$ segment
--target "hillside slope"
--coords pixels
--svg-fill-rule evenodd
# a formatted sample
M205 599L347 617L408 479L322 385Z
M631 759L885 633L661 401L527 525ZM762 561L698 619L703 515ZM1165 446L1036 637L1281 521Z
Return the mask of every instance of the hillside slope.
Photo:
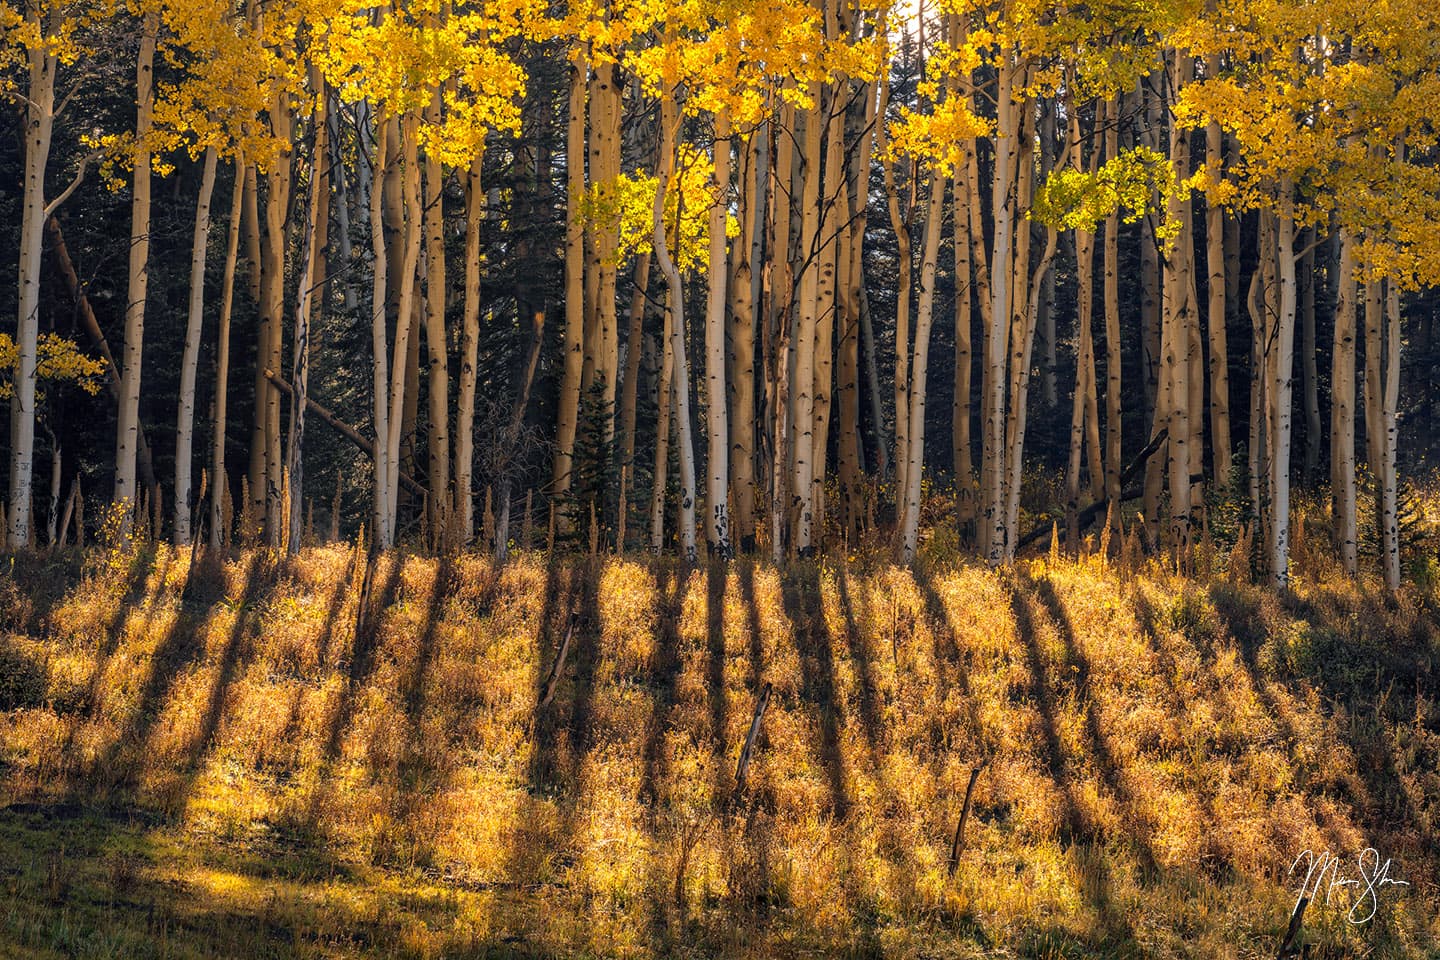
M805 564L785 573L747 562L686 572L670 562L522 556L501 569L480 558L383 557L371 567L345 547L314 548L290 564L256 552L187 577L188 554L154 548L15 562L0 595L0 947L4 956L486 957L490 956L1273 957L1300 883L1287 869L1303 849L1339 853L1349 877L1366 846L1394 861L1370 923L1346 922L1354 888L1337 888L1305 914L1314 957L1440 957L1440 630L1427 599L1388 604L1350 584L1302 584L1287 598L1247 585L1117 569L1098 559L1025 563L1006 573L965 565L916 573L883 565ZM735 796L736 763L760 690L772 688L743 794ZM981 765L957 871L946 867L966 785ZM568 633L568 656L545 706L546 678Z

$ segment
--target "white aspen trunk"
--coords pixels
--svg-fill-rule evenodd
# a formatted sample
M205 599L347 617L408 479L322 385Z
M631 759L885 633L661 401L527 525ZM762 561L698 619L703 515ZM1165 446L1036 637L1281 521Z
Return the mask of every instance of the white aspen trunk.
M666 193L674 166L674 140L678 119L673 98L666 96L662 104L661 162L653 211L655 260L667 282L668 290L666 309L671 321L670 340L673 368L671 389L680 474L680 542L685 561L692 564L697 558L695 514L695 463L690 417L689 378L686 351L682 278L668 251L664 219Z
M1121 342L1119 291L1119 240L1120 218L1117 210L1106 220L1103 244L1104 269L1103 288L1106 345L1105 434L1105 496L1112 506L1111 516L1118 530L1120 522L1120 513L1122 458L1122 388L1123 348ZM1120 113L1120 100L1109 101L1109 108L1106 112L1105 155L1108 160L1118 157L1118 121Z
M619 230L618 223L608 223L597 229L596 244L599 260L596 276L597 294L593 309L595 313L598 338L597 370L602 379L602 418L604 438L607 451L615 433L615 407L619 369L617 293ZM593 115L598 105L598 120L591 132L595 161L591 173L605 192L613 192L615 182L621 173L621 98L623 93L618 65L612 63L597 67Z
M773 242L763 282L768 285L767 326L771 337L769 410L772 422L773 442L770 475L771 552L774 563L782 563L790 545L787 541L789 508L790 418L791 408L790 371L793 360L793 276L790 254L790 229L793 203L792 170L794 162L795 107L782 100L779 123L771 125L774 162L767 179L769 188L769 217Z
M1288 584L1289 514L1289 476L1292 410L1292 373L1294 354L1295 315L1297 310L1296 267L1294 248L1293 185L1288 177L1282 177L1279 184L1280 200L1276 257L1279 287L1279 303L1276 317L1272 388L1270 395L1272 431L1269 445L1272 497L1268 544L1272 577L1275 586L1282 588Z
M804 136L800 250L806 259L801 275L794 338L794 369L791 436L794 460L793 495L796 511L795 548L803 558L813 552L814 488L814 399L817 314L819 307L819 263L810 254L817 249L820 220L820 201L819 190L822 138L822 108L817 99L815 107L807 112Z
M290 211L291 171L287 156L271 164L267 173L266 222L261 314L267 321L267 341L264 347L265 369L280 373L283 368L285 278L289 238L288 222ZM266 538L271 547L279 547L283 523L281 514L284 462L282 458L281 413L281 391L269 382L261 369L260 374L264 380L263 425L265 478L263 494L265 500ZM293 140L294 119L288 91L278 91L270 107L270 132L282 142L289 143Z
M397 520L401 441L404 428L409 350L413 324L410 320L414 306L418 264L422 243L422 218L417 136L419 119L412 113L406 115L401 122L401 157L403 164L403 204L405 212L404 246L397 304L397 331L392 353L387 464L389 501L387 508L390 528L393 532Z
M889 81L887 75L882 81L877 129L877 151L882 159L885 191L890 222L897 241L899 274L896 291L895 347L896 357L894 393L895 410L894 437L897 506L903 510L904 491L908 489L905 473L908 457L908 393L910 303L913 280L912 241L909 228L910 211L907 204L903 210L895 178L894 161L887 157L885 149L885 113L889 99Z
M303 452L308 390L310 321L322 258L321 229L327 210L323 173L328 151L325 113L327 100L318 68L312 68L312 83L317 94L314 114L314 141L309 178L308 197L297 304L294 319L290 415L287 467L290 512L286 550L292 556L299 552L304 531Z
M1211 438L1215 479L1221 485L1229 482L1232 462L1232 449L1230 431L1227 330L1227 288L1224 258L1224 207L1207 201L1206 212L1206 252L1208 276L1207 317L1209 340L1209 358ZM1212 174L1219 176L1223 162L1223 136L1219 123L1212 123L1206 129L1206 165ZM1213 56L1207 60L1206 78L1219 76L1219 57Z
M1304 252L1299 261L1299 306L1306 434L1302 479L1303 483L1312 483L1318 467L1321 443L1316 323L1315 280L1315 261L1314 250L1316 230L1312 226L1301 234L1300 243Z
M729 429L727 411L725 328L728 269L726 227L730 173L730 126L727 112L722 110L714 119L713 182L714 199L709 210L708 234L709 250L705 343L707 446L707 480L706 487L708 552L726 561L732 556L728 509L729 477Z
M1380 492L1381 565L1387 589L1393 593L1400 589L1401 566L1399 531L1397 469L1399 383L1401 372L1401 321L1399 288L1394 280L1387 280L1386 306L1385 311L1386 341L1383 401L1382 408L1384 449L1376 482Z
M952 460L962 520L971 519L966 513L973 510L973 466L971 446L971 406L970 401L973 351L972 342L972 301L973 293L971 261L970 195L964 173L958 171L953 180L953 239L955 296L954 329L955 346L954 385L952 403Z
M929 342L933 318L934 293L943 213L946 177L937 169L932 171L930 179L930 194L922 253L920 288L910 377L908 446L906 453L904 504L901 540L901 559L903 563L913 563L917 551L923 465L925 396L927 384Z
M1095 375L1092 344L1093 300L1093 261L1094 235L1088 231L1076 229L1075 236L1077 291L1077 314L1078 342L1075 386L1072 398L1070 441L1067 471L1067 549L1076 551L1080 532L1077 520L1081 487L1082 452L1084 444L1088 396L1092 388Z
M635 452L635 435L640 373L644 339L644 321L651 260L650 253L637 254L632 282L634 287L629 310L626 362L620 389L620 414L621 466L627 468L627 477L621 481L633 480Z
M425 252L425 339L427 366L428 476L431 529L436 543L448 542L451 536L449 505L454 501L450 485L450 441L449 426L450 406L448 352L445 319L447 294L444 231L444 170L431 151L427 151L424 163L424 206L423 221ZM427 125L438 126L441 120L441 90L436 87L425 116Z
M372 398L375 435L373 466L374 483L373 536L375 545L383 550L394 546L394 532L389 504L391 500L389 457L389 375L386 307L388 295L388 260L382 204L384 190L377 188L371 190L369 215L373 255L371 323L372 331ZM382 182L390 162L388 155L390 129L383 104L376 112L374 178Z
M212 146L205 151L202 178L194 222L186 334L182 359L176 447L174 513L174 542L181 546L189 546L191 538L191 468L194 426L195 391L203 318L205 274L210 220L210 208L218 160L216 149Z
M555 497L564 496L570 489L575 438L577 429L584 353L585 311L584 283L585 273L585 233L578 206L585 191L585 117L588 64L582 47L573 52L570 72L566 150L568 193L564 256L565 312L563 370L558 405L556 450L551 494Z
M217 328L216 369L209 508L210 520L209 541L212 549L219 550L228 542L224 504L228 483L225 461L226 427L228 414L229 342L244 195L244 160L242 154L236 153L234 176L222 286L222 296Z
M672 314L666 309L662 320L661 357L657 388L657 410L655 451L652 478L650 529L651 549L658 556L663 550L665 497L668 480L669 446L671 427L672 394L671 383L674 368L671 336Z
M732 533L742 551L753 551L755 546L755 418L754 414L755 392L755 301L753 260L751 240L756 232L760 202L758 176L760 132L755 130L744 140L741 179L741 230L729 296L731 305L728 350L727 390L729 405L729 473L735 501L735 514L732 520Z
M141 146L136 155L133 184L131 238L128 269L128 287L120 396L117 423L116 467L114 501L124 511L123 532L128 537L138 496L136 481L136 453L139 431L139 411L145 314L147 301L150 236L151 160L146 144L152 124L153 100L153 65L158 29L158 15L151 13L145 18L137 62L137 103L136 140Z
M826 121L823 173L820 183L816 288L812 448L811 538L813 547L822 540L826 513L826 482L834 384L835 335L840 297L839 268L839 234L849 226L848 189L844 137L845 104L842 97L848 94L848 82L843 74L832 79L825 109ZM829 35L835 36L836 27L830 13Z
M484 152L483 146L471 163L466 181L465 285L455 448L455 518L461 543L470 544L474 537L474 498L472 488L474 455L473 442L480 331L481 289L481 225L485 216L486 197L481 180Z
M1163 257L1161 336L1161 357L1166 381L1160 392L1166 399L1168 435L1166 443L1168 473L1171 541L1177 560L1184 557L1190 543L1191 503L1191 455L1192 441L1191 408L1192 331L1193 317L1188 290L1191 203L1176 192L1167 201L1167 219L1180 225L1180 234ZM1177 182L1189 174L1189 128L1173 120L1170 126L1170 160ZM1190 78L1190 58L1172 52L1171 67L1172 89L1178 90Z
M27 548L31 540L36 385L38 356L39 296L44 227L47 216L44 188L53 131L57 58L37 43L27 53L29 76L24 136L24 175L18 275L17 361L10 407L10 465L7 543L13 551ZM28 26L40 30L38 5L27 6Z
M1344 569L1353 576L1358 573L1358 544L1355 453L1356 305L1357 290L1354 272L1354 234L1342 226L1339 232L1338 276L1331 378L1332 399L1331 450L1332 459L1331 482L1333 502L1334 540Z
M1006 366L1009 344L1012 245L1014 240L1016 213L1013 180L1020 154L1017 105L1013 101L1013 73L1019 68L1006 60L997 70L997 131L992 186L993 247L990 260L999 276L992 279L988 315L984 383L985 399L981 488L981 538L987 560L994 566L1004 561L1010 538L1006 523L1007 511L1005 498L1006 433L1005 422Z

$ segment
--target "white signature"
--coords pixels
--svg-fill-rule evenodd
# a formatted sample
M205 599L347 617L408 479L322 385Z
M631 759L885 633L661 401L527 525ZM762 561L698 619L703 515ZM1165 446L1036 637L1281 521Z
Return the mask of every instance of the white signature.
M1324 850L1318 855L1308 849L1301 852L1291 864L1289 874L1293 876L1304 861L1306 868L1303 881L1298 890L1296 910L1302 898L1317 902L1322 891L1327 905L1336 889L1358 888L1346 917L1352 924L1362 924L1373 918L1378 909L1380 891L1387 885L1409 886L1408 882L1390 877L1392 859L1382 860L1377 849L1367 847L1358 854L1354 865L1359 877L1347 875L1348 863Z

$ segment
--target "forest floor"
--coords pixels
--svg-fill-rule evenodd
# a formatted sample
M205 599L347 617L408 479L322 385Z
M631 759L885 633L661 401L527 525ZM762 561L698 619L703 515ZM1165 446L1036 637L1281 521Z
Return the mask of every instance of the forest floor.
M1216 574L1182 578L1151 564L1043 558L1004 571L932 558L913 572L876 561L829 559L786 569L744 561L686 571L673 561L520 555L501 568L481 557L384 556L372 567L345 546L313 547L291 562L257 550L189 572L189 552L150 546L14 559L0 583L0 956L27 957L1274 957L1305 872L1289 870L1303 850L1338 854L1345 885L1326 883L1303 917L1312 958L1440 957L1440 622L1434 595L1414 588L1397 600L1316 567L1284 595ZM760 692L772 688L743 793L735 792L736 765ZM951 844L971 771L982 764L957 870L948 872ZM1389 884L1378 884L1364 848L1390 860ZM570 648L553 688L545 682L568 633Z

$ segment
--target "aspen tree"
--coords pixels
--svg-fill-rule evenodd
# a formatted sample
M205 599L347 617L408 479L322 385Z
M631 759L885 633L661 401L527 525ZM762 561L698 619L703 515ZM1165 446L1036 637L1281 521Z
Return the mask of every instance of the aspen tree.
M86 170L83 162L71 184L47 203L45 183L56 120L63 114L69 98L57 102L57 79L61 68L73 65L88 52L67 28L73 25L62 10L36 0L30 0L18 11L0 2L0 16L14 28L0 46L0 53L14 40L16 59L23 65L24 89L14 94L21 103L24 127L22 189L17 288L16 366L10 409L9 514L5 518L6 542L11 549L27 548L32 538L32 502L42 254L45 223L78 186ZM0 79L0 95L9 93Z
M224 509L228 488L225 454L230 357L230 327L234 298L235 280L245 188L244 171L246 167L242 153L237 153L235 158L232 193L217 331L215 390L210 479L209 535L211 548L217 550L226 544L229 536Z
M755 549L755 374L755 301L752 239L762 218L758 216L760 204L759 170L763 133L753 128L741 141L740 154L742 159L739 177L741 222L730 286L730 324L728 330L727 394L729 405L729 471L735 506L731 533L743 552Z
M139 402L144 331L149 275L151 168L151 156L147 145L152 121L154 97L153 66L159 28L158 13L144 14L136 70L137 118L135 132L137 147L134 163L131 234L129 255L125 333L117 427L115 484L113 498L124 513L123 529L128 538L138 497L136 482L136 451L139 429Z
M1332 352L1331 385L1331 486L1333 502L1333 537L1343 568L1353 576L1358 573L1355 438L1356 317L1355 238L1349 229L1341 227L1339 232L1338 279Z
M729 511L729 432L727 405L725 333L726 282L728 278L726 225L730 171L730 125L728 113L722 109L715 117L712 169L712 188L715 193L708 212L709 255L705 325L706 418L708 441L706 496L708 551L721 560L732 557Z
M191 467L194 420L195 386L203 316L206 255L210 223L210 204L216 177L218 157L215 145L205 148L202 175L193 227L190 282L184 354L182 358L180 392L177 426L173 534L177 545L189 545L191 537L190 522Z

